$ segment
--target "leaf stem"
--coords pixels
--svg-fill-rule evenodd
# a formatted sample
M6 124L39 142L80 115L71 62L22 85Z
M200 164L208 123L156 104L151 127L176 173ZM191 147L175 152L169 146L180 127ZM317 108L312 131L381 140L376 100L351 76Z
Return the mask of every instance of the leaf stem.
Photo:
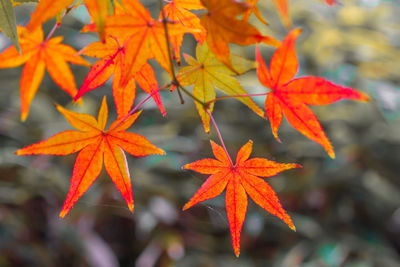
M162 0L158 0L160 10L162 17L162 21L164 29L166 43L168 51L168 57L170 65L171 72L172 78L172 82L176 87L181 103L182 104L184 104L184 100L182 94L180 90L181 90L195 101L199 103L200 103L206 110L208 105L196 97L187 90L182 86L180 85L176 75L172 57L171 55L171 51L170 40L168 30L167 21L164 9L163 8L163 4Z
M57 21L47 36L45 40L46 43L50 38L51 38L58 27L59 27L60 23L58 22Z
M223 140L222 136L216 123L211 113L207 108L206 110L207 114L209 115L212 123L220 141L223 148L229 160L231 167L234 167L233 162L227 150Z
M160 92L162 90L169 88L172 84L172 82L169 83L159 88L155 91L150 94L140 102L134 107L121 119L120 119L118 123L116 123L113 127L108 129L107 131L111 131L117 127L122 123L129 117L133 114L146 102L152 97L156 94Z
M72 6L67 7L65 12L64 13L60 18L60 22L56 22L55 24L47 36L45 40L46 43L54 34L57 28L59 28L61 24L62 19L71 11L74 5L70 5Z
M180 101L182 105L185 103L181 92L180 90L182 87L179 83L178 81L176 86L178 94L179 95Z
M182 105L183 103L184 105L184 100L182 95L180 91L181 87L178 82L176 77L175 72L174 66L171 54L171 49L169 37L167 22L165 12L163 8L163 4L162 0L158 0L160 10L162 17L162 21L164 29L165 37L168 53L168 57L170 65L170 69L173 80L173 83L175 83L177 88L177 91Z
M179 83L178 78L183 76L196 70L201 67L199 66L197 66L190 70L180 73L179 72L176 76L176 81L171 83L177 87L175 88L179 89L179 87L182 91L196 102L197 102L202 105L206 110L208 106L210 105L202 101L191 93L184 87ZM181 94L179 90L178 89L178 93ZM182 104L184 103L182 102L181 102Z
M270 92L265 92L267 93L250 94L246 94L230 95L222 96L209 101L204 104L209 105L211 105L210 104L219 100L230 98L248 97L257 96L263 96L268 94Z
M203 106L206 111L208 107L207 103L206 103L202 101L191 93L185 88L182 86L180 86L180 87L182 91L196 102L197 102Z

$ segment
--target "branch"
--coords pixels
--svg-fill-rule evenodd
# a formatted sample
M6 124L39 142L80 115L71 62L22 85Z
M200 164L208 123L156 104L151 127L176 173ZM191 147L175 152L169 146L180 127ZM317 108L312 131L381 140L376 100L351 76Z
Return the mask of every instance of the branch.
M163 10L163 5L162 0L158 0L159 4L160 11L162 15L162 20L165 34L165 38L168 52L168 56L170 65L171 72L173 80L173 84L175 84L177 88L177 91L182 105L183 103L184 105L184 100L180 91L180 87L179 83L176 78L174 66L171 54L171 49L168 31L167 22L164 9Z

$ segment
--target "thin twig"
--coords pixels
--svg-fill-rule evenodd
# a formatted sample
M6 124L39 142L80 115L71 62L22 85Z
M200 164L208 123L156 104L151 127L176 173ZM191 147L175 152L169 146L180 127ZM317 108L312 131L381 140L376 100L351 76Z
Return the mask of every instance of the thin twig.
M176 78L174 66L171 54L171 48L170 43L168 30L166 17L165 12L163 8L163 4L162 0L158 0L159 4L159 6L162 16L162 21L164 29L165 34L165 38L168 52L168 57L170 65L170 70L172 75L173 81L176 85L178 94L182 105L183 103L184 105L184 100L182 95L180 91L180 87L179 83Z
M205 110L206 108L207 110L207 103L206 103L202 101L191 93L186 89L185 88L181 86L182 87L180 87L182 91L190 97L196 102L197 102L203 106Z

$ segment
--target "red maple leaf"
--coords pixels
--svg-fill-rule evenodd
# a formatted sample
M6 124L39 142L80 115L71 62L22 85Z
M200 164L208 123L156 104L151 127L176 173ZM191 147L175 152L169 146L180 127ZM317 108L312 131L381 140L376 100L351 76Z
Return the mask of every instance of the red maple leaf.
M344 87L335 84L323 78L310 76L293 79L298 70L298 60L296 56L295 45L295 40L301 32L299 28L290 32L283 41L281 46L275 52L271 60L269 70L266 66L259 52L259 48L257 46L256 55L256 59L258 63L257 72L260 82L266 87L271 89L266 98L265 103L266 112L271 124L272 131L276 139L279 140L277 132L282 120L282 113L284 114L291 125L307 137L323 146L331 158L335 157L334 149L325 134L317 118L307 105L324 105L332 103L342 99L349 99L361 101L368 101L369 97L363 93L348 87Z
M184 169L190 169L205 174L212 174L183 208L185 210L200 202L213 198L219 195L226 189L226 208L231 234L233 248L236 256L239 256L240 250L240 235L246 213L248 201L247 194L260 206L270 213L276 216L282 220L294 231L295 227L290 217L282 207L276 194L267 182L258 177L269 177L288 169L302 167L297 164L281 164L262 158L253 158L249 159L252 149L253 142L251 140L239 150L236 159L236 163L234 166L231 160L222 147L211 141L211 145L216 159L207 158L183 166Z
M57 108L77 131L73 130L65 131L57 134L45 140L23 148L16 151L16 155L34 155L38 154L65 155L80 151L76 159L72 175L70 188L59 217L64 217L74 205L77 201L88 189L101 172L103 164L103 160L107 172L118 189L124 198L130 210L133 211L134 207L130 177L125 155L124 150L130 154L137 157L146 156L152 154L165 154L164 151L156 147L143 137L144 136L124 131L132 125L140 114L140 112L135 113L124 120L117 120L110 126L108 130L105 130L108 116L108 109L105 96L104 96L99 112L97 121L92 115L71 112L58 105Z
M108 36L105 43L101 42L94 42L89 45L83 50L83 54L88 56L100 58L92 67L79 90L74 99L77 100L89 91L96 89L103 84L114 74L113 79L113 94L118 116L120 118L128 114L133 104L135 97L136 86L135 81L137 81L140 87L147 93L151 94L154 100L158 106L163 116L165 116L165 110L158 92L158 84L152 67L147 62L142 66L140 70L133 75L125 86L121 85L120 81L125 63L125 57L126 51L125 46L121 46L116 38Z

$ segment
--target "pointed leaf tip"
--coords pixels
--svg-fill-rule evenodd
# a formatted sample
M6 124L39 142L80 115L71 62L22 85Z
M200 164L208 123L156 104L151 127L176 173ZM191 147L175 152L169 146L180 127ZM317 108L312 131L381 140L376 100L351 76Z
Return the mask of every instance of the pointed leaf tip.
M132 212L133 214L134 210L134 204L133 203L129 203L128 206L128 207L131 213Z
M192 207L193 206L188 204L190 203L186 203L182 209L184 211Z
M293 164L293 167L291 168L303 168L303 166L299 164Z
M283 219L283 221L287 224L290 229L296 232L296 228L290 216L288 214L286 219Z
M62 220L63 219L69 211L69 208L68 210L64 209L60 212L59 216Z
M166 152L163 150L159 148L158 149L158 153L154 153L162 156L166 155Z
M365 102L369 102L370 100L370 96L362 92L359 92L358 90L358 92L360 96L358 100L358 101Z

